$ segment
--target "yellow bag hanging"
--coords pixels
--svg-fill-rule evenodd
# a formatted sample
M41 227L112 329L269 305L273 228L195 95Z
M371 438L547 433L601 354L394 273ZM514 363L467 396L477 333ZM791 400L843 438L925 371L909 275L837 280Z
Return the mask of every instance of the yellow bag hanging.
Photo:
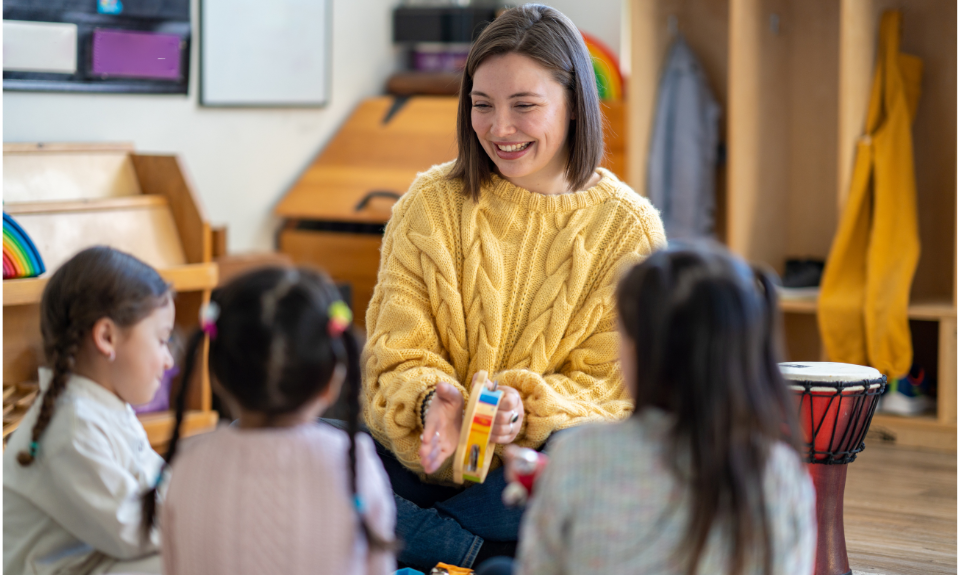
M849 197L824 271L818 308L818 324L828 357L833 361L872 366L891 378L904 376L912 365L912 346L907 311L913 277L920 253L911 126L919 100L922 63L919 58L899 53L902 14L889 10L882 15L876 68L869 103L865 134L858 143Z

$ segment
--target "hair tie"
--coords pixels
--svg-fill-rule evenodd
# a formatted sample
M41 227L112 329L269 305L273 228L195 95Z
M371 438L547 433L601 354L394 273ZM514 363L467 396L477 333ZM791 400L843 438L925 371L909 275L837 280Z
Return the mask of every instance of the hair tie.
M164 476L166 471L168 463L164 462L159 470L158 474L153 486L154 490L158 490L163 482Z
M359 514L363 515L366 510L365 503L362 497L357 493L354 497L354 504L355 508Z
M340 337L346 330L352 321L352 313L349 307L341 299L330 305L328 312L328 332L333 337Z
M36 458L38 450L38 442L33 440L30 444L29 451L31 458Z
M202 331L212 340L216 338L217 334L217 329L216 322L219 318L220 308L216 302L210 301L202 306L200 310L200 326Z

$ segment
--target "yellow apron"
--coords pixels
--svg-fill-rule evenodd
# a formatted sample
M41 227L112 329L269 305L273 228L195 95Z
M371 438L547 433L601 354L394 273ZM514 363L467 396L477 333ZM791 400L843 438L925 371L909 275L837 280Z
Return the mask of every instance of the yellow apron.
M912 359L912 345L907 312L912 281L920 253L911 126L919 100L922 63L918 58L899 53L902 14L889 10L882 15L876 68L867 115L866 133L858 143L849 197L824 272L818 306L818 324L827 354L831 361L873 366L890 378L901 377L910 370Z

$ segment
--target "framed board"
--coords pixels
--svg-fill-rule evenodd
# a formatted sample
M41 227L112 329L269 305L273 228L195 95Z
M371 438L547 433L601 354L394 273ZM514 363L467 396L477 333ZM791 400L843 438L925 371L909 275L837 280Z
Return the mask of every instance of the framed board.
M305 107L325 105L329 99L331 59L331 0L273 0L266 2L251 0L200 0L200 104L206 106L262 107Z
M3 0L3 89L29 91L106 92L188 94L191 31L190 0L60 0L56 2L40 0Z

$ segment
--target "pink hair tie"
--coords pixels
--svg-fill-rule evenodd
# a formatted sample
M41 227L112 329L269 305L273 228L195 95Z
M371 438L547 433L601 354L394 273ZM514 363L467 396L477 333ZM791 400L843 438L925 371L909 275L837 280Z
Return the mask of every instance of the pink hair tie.
M220 310L219 306L215 301L210 301L202 306L200 312L200 326L202 331L212 340L217 337L217 329L216 322L219 318Z
M328 310L328 331L331 337L340 337L346 330L352 321L352 313L350 309L341 299L331 304Z

